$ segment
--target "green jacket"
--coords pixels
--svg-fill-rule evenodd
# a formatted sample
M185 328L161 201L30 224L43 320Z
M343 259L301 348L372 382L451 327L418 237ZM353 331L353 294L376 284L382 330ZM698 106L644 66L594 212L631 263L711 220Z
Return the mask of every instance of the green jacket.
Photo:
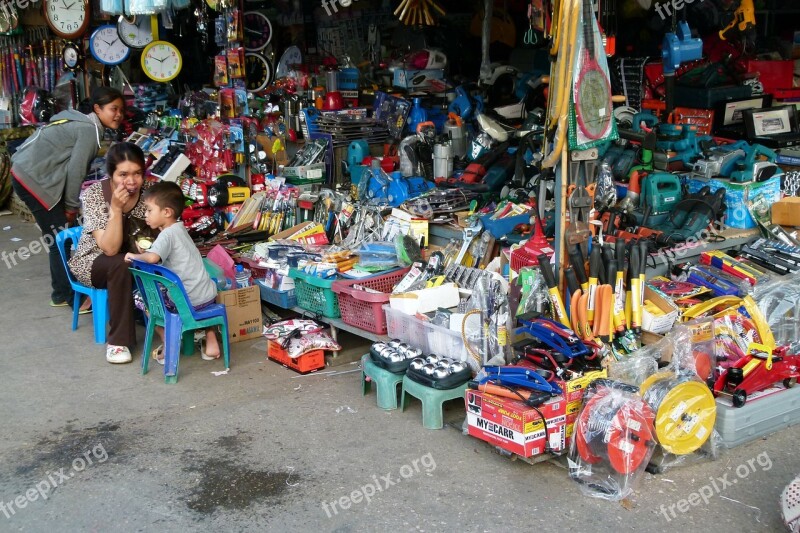
M100 147L100 137L102 133L102 125L94 112L87 115L75 110L67 110L54 116L49 124L41 127L24 143L18 149L12 157L12 172L17 180L49 211L63 198L67 210L76 211L80 208L79 193L90 164L97 154Z

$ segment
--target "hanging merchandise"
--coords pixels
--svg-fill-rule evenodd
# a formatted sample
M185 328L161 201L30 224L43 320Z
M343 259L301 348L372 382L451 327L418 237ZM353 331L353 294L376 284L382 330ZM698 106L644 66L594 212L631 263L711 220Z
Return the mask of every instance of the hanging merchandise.
M584 149L596 146L602 142L617 139L616 125L613 119L613 107L611 99L611 90L608 66L591 0L582 0L581 22L582 32L577 41L576 46L578 51L575 59L573 75L574 79L569 127L569 149Z
M91 20L90 11L90 4L89 0L76 0L76 4L67 4L62 1L54 0L44 0L45 20L55 34L65 39L71 40L75 40L84 34L88 28Z
M82 54L81 49L77 44L70 42L65 42L61 52L62 62L62 69L74 72L82 69L83 54Z
M258 11L249 11L244 13L244 38L243 43L247 52L257 52L263 50L271 41L273 33L271 22L267 16Z
M89 49L93 57L102 64L109 66L117 65L127 60L130 54L130 49L119 37L116 25L108 24L99 27L92 33L89 45Z
M182 66L182 57L180 52L175 45L166 41L153 41L145 47L142 53L141 60L142 69L147 76L153 80L159 82L167 82L177 77L181 70Z
M272 67L268 59L257 53L252 53L248 52L245 56L246 88L251 92L260 92L266 89L272 81Z
M153 21L153 16L144 15L127 18L122 15L118 18L117 26L117 30L120 40L131 49L142 49L152 42L154 38L153 24L158 22Z

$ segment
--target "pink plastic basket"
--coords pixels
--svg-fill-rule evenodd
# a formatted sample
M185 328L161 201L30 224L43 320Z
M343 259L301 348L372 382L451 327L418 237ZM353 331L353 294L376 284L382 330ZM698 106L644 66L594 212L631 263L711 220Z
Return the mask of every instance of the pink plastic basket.
M409 269L409 267L386 274L358 280L338 281L333 284L332 289L338 296L341 319L346 323L367 331L381 335L386 334L387 330L386 318L382 307L389 302L390 295L395 285L405 276Z

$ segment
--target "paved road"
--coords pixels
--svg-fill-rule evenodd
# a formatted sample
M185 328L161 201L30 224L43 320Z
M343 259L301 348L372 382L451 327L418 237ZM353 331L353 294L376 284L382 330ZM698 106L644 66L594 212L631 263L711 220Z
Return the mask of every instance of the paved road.
M800 457L795 451L800 432L796 427L721 454L720 459L677 468L658 476L644 475L630 506L584 497L563 467L546 463L533 466L499 456L482 443L460 433L463 408L454 403L446 413L450 424L440 432L422 429L418 402L404 413L377 410L374 395L361 398L358 373L302 377L264 359L265 343L259 339L235 345L231 373L215 376L222 363L183 358L178 385L165 385L158 368L141 377L138 355L132 365L112 366L104 361L104 347L93 344L90 318L84 316L76 333L69 330L69 311L48 307L46 259L41 253L10 267L0 262L3 343L0 349L0 531L298 531L489 531L514 530L634 531L780 531L782 526L777 506L781 490L800 470ZM7 253L38 238L34 227L8 215L0 220L0 251ZM344 364L335 370L355 369Z

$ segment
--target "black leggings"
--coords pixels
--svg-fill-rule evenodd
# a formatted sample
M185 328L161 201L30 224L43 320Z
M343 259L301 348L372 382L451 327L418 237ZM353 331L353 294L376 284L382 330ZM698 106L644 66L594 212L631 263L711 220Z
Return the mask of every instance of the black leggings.
M61 303L65 302L72 306L74 295L55 241L55 237L57 233L68 227L63 199L50 210L46 209L27 189L14 178L12 178L12 187L21 200L27 205L40 229L43 237L42 242L48 252L52 289L51 298L54 303ZM70 251L67 247L66 251L68 260Z

